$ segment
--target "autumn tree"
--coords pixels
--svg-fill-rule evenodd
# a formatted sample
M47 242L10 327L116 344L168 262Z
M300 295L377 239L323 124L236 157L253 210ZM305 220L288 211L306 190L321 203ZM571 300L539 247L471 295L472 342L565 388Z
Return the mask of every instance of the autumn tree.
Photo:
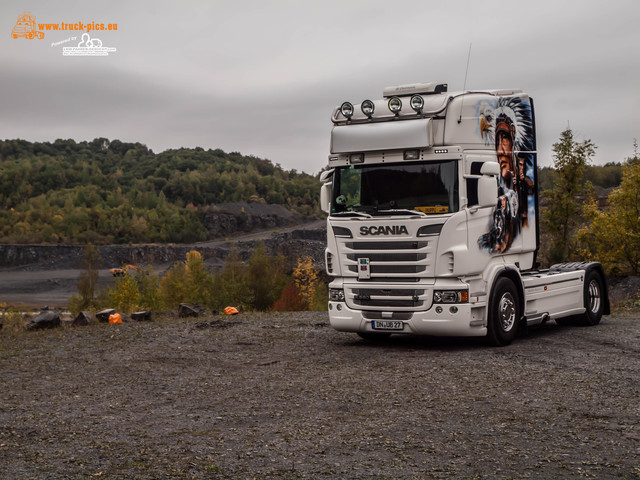
M640 158L637 141L634 141L634 156L629 158L623 168L622 180L620 186L612 191L608 196L608 209L601 211L593 197L586 207L586 214L590 220L590 224L580 229L578 237L585 247L583 254L589 259L601 261L610 274L627 275L640 275Z
M305 256L301 258L298 258L296 267L293 272L294 282L297 289L307 309L310 309L314 303L314 300L319 281L317 272L313 266L313 262L310 256Z

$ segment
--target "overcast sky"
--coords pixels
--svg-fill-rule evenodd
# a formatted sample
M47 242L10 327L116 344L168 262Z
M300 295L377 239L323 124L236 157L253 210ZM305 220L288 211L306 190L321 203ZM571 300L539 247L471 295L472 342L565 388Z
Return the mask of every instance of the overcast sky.
M316 174L327 162L332 108L346 100L356 104L366 98L381 98L383 87L420 82L447 81L450 91L463 90L470 44L471 50L466 89L522 88L535 99L540 165L552 165L551 146L569 124L578 140L590 139L598 146L594 164L622 161L633 153L633 138L640 138L640 4L639 0L506 2L502 1L360 0L98 1L3 0L0 6L0 107L0 138L39 141L72 138L78 141L101 137L145 144L155 152L182 147L219 148L268 159L287 168ZM77 47L82 31L45 31L45 39L10 38L19 13L30 11L39 23L114 23L118 30L89 33L116 51L104 57L63 56L63 47Z

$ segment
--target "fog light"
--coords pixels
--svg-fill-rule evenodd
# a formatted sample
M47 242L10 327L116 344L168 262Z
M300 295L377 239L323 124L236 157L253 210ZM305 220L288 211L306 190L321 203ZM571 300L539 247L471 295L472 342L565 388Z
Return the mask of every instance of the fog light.
M370 100L366 100L362 102L361 106L361 110L363 114L370 118L373 114L375 109L375 107L374 103Z
M435 310L437 314L441 314L443 310L443 308L441 306L437 306Z
M342 309L342 303L341 305L340 303L336 305L336 309L339 311L343 310Z
M402 106L402 101L397 97L392 97L388 102L388 107L391 112L397 115L401 110Z
M451 312L449 313L456 314L458 311L458 307L454 306L451 306L449 310Z
M419 95L413 95L410 100L410 105L413 110L417 113L420 113L422 110L424 105L424 101L422 97Z
M340 110L343 116L349 119L351 118L354 112L354 108L352 104L349 102L344 102L341 106Z

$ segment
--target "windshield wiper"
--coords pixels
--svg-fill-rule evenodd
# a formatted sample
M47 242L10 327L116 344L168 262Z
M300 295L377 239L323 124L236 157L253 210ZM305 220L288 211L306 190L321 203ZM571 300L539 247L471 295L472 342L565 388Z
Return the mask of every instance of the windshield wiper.
M404 209L387 209L385 210L377 210L375 213L379 215L381 214L384 215L386 214L391 215L407 215L428 216L424 213L416 210Z
M331 216L338 217L361 217L369 218L373 217L369 214L364 212L354 211L345 211L343 212L339 212L331 214Z

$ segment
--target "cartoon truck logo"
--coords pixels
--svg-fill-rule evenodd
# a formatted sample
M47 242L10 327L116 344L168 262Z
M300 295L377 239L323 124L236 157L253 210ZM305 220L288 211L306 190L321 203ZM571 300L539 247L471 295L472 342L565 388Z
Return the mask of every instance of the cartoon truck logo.
M38 30L35 21L35 17L29 12L25 12L18 16L16 24L12 30L12 38L16 39L19 37L24 37L28 39L32 39L37 37L39 39L44 39L44 32Z

